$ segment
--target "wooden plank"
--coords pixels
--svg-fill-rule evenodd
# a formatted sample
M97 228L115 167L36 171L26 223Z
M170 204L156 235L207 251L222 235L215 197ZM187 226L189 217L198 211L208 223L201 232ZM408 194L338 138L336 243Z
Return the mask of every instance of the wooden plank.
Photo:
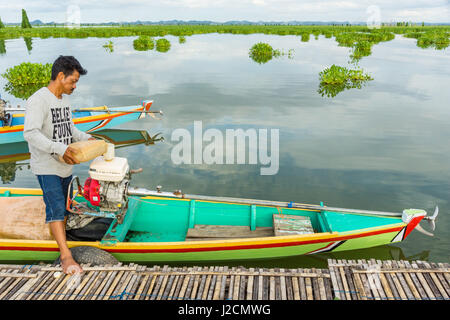
M286 282L286 278L283 276L281 276L280 279L280 286L281 296L281 300L287 300ZM283 268L279 270L281 273L285 273L285 271Z
M270 286L269 291L269 300L275 300L275 290L276 292L275 285L275 278L274 276L270 276L269 279ZM274 269L270 269L270 272L273 273L274 271Z
M262 275L263 269L260 268L259 271L260 275L258 277L258 294L257 298L258 300L262 300L264 299L263 297L264 281L264 276Z
M406 281L404 276L403 273L397 271L396 274L399 280L406 295L408 300L413 300L414 298L414 296ZM400 266L398 261L394 260L392 262L395 267L395 268L400 269L401 266Z
M360 274L363 285L364 291L366 295L367 300L371 300L375 299L375 298L371 289L369 285L369 280L367 276L367 274ZM360 260L360 265L362 269L366 269L367 263L365 259L361 259L363 260Z
M292 277L293 295L293 299L296 300L300 300L300 295L299 282L299 278L295 276Z
M344 264L345 266L343 267L345 276L346 278L346 282L348 283L348 287L350 292L351 299L353 300L357 300L357 294L356 290L351 273L351 269L352 263L349 261L345 261Z
M200 274L196 274L194 278L194 280L192 290L190 295L190 299L195 299L198 292L200 277L201 277ZM193 269L196 270L200 271L201 269L201 267L197 267Z
M45 272L43 271L38 271L35 278L31 278L31 280L26 282L11 298L11 300L24 300L25 297L29 291L40 279Z
M164 295L165 290L170 276L170 272L167 265L166 268L166 273L163 277L156 299L157 300L167 299L167 296Z
M247 280L247 276L245 275L241 275L239 289L239 300L244 300L245 298L246 290Z
M317 278L311 278L311 280L313 291L313 299L316 300L320 300L320 294L318 286ZM315 268L311 268L312 272L317 273L316 269Z
M208 267L203 267L203 270L200 269L199 268L199 272L201 270L201 274L202 274L201 280L197 295L197 299L200 300L202 299L203 292L206 284L207 276Z
M423 273L423 275L426 280L429 287L433 293L434 297L434 299L439 300L441 299L441 296L439 291L429 273ZM423 261L417 261L417 265L421 268L425 269L427 268Z
M212 274L209 274L206 279L205 286L203 290L202 299L202 300L206 300L208 295L211 282L212 276ZM215 269L214 268L212 265L209 269L210 273L211 272Z
M450 295L450 288L449 284L450 282L449 280L445 278L445 274L441 273L436 273L436 274L438 278L441 282L441 284L444 288L446 291L447 295ZM437 263L439 264L432 263L432 267L437 269L441 268L442 264L443 263Z
M150 298L150 300L154 300L158 299L159 295L159 290L164 279L165 278L168 267L168 265L164 265L161 273L158 275L155 286L152 292L152 294Z
M449 297L446 292L444 288L441 284L438 278L435 273L429 273L429 275L431 278L434 284L438 290L441 298L447 300L449 299ZM428 262L424 262L425 267L429 268L430 269L432 268Z
M179 294L177 295L178 297L178 299L182 299L183 301L185 293L188 285L191 278L191 276L190 274L186 274L186 275L183 280L183 281ZM188 270L191 270L191 268L188 268Z
M112 282L119 271L113 271L111 272L107 271L103 271L105 272L104 277L100 277L98 287L95 291L93 295L91 300L102 300L109 286ZM121 266L121 263L117 264Z
M91 286L94 282L96 278L99 273L99 271L92 271L87 273L87 278L86 276L87 282L86 281L84 285L82 283L82 289L79 293L77 297L75 297L75 300L86 300L85 298L87 298L87 300L90 300L86 295Z
M310 234L314 233L310 218L306 216L300 216L280 214L273 214L273 220L274 232L275 236L293 235L297 235Z
M325 288L324 279L325 278L319 277L317 279L319 289L320 297L321 300L327 300L326 292ZM320 274L322 272L319 268L318 273Z
M224 300L225 296L226 285L227 281L227 276L223 275L225 276L222 276L220 292L219 296L219 300ZM224 271L226 271L228 270L228 266L224 266Z
M279 301L281 299L280 284L280 276L275 276L275 300ZM274 271L275 273L279 273L279 268L275 268Z
M328 259L328 266L332 284L333 291L335 299L341 300L341 293L338 282L337 277L336 270L334 266L333 267L334 261L333 259Z
M232 299L235 300L239 300L239 295L240 281L240 277L239 273L241 269L242 268L238 268L234 277L233 286L233 290ZM230 286L231 288L231 283Z
M410 271L415 271L409 262L410 261L404 261L405 266L410 270L409 275L411 279L411 280L416 288L418 293L419 293L419 299L424 300L424 299L428 299L428 297L416 273Z
M269 296L270 282L270 277L268 276L264 276L263 279L263 300L269 300ZM263 268L263 273L266 274L267 272L267 268Z
M127 294L126 289L130 281L135 273L131 271L129 271L125 273L125 274L119 282L116 287L113 294L113 298L119 300L124 300L125 297L126 299Z
M299 282L300 294L301 300L307 300L306 284L305 277L300 276L299 278ZM303 271L303 269L299 269L299 271Z
M306 296L306 300L314 300L314 298L312 286L311 278L307 277L306 279L305 277L305 284Z
M427 297L426 299L435 299L434 295L427 282L425 278L423 273L416 273L416 277L417 277L421 285L426 293ZM414 263L411 263L412 268L415 269L419 270L419 268L417 264L417 262L412 262ZM422 299L425 299L423 296Z
M190 277L186 289L184 296L184 299L190 299L192 292L194 284L195 278L195 277L194 273L197 268L197 266L195 266L191 268L191 272L189 272Z
M339 267L338 268L343 287L345 298L345 300L351 300L350 288L349 287L345 274L344 268L345 264L341 261L343 260L338 260L338 263L343 265Z
M134 300L134 299L136 295L136 291L139 284L140 279L142 275L142 273L146 268L146 266L138 266L137 271L137 273L134 273L134 274L128 285L125 289L129 294L126 296L126 300Z
M0 290L0 300L3 300L4 297L9 294L10 290L16 285L19 280L20 282L20 278L9 277L4 280L7 280L4 285ZM12 274L14 274L18 273L18 270L14 270L13 269Z
M217 286L217 279L220 277L217 275L215 273L212 277L208 293L207 300L211 300L213 299L213 295L215 291L215 287ZM214 266L214 271L218 272L219 271L219 267L217 265L215 268Z
M410 274L405 272L406 273L402 273L407 285L409 288L413 296L413 299L418 300L422 299L412 279ZM406 265L401 261L397 261L397 265L398 264L400 268L406 268Z
M254 276L252 275L250 276L249 276L247 285L246 296L246 300L252 300L253 298L253 286ZM250 272L254 272L254 268L249 268Z
M222 282L222 280L223 276L218 275L217 278L213 295L212 299L215 300L219 300L220 293ZM218 270L220 271L218 272L223 272L223 266L220 266Z
M397 289L390 274L388 273L384 273L383 275L385 278L389 286L389 289L392 293L392 299L396 300L400 300L401 299ZM387 261L383 261L383 268L389 268L389 263L388 265ZM387 290L386 288L385 290Z
M367 300L367 294L365 293L361 278L361 277L358 273L354 273L355 285L357 293L357 296L358 300Z
M107 300L111 299L111 296L117 285L125 273L126 272L122 270L112 279L111 279L112 281L104 294L102 301L103 300Z
M38 275L34 274L26 273L12 273L0 272L0 279L1 277L10 278L8 277L17 278L34 278Z
M218 237L223 238L242 238L263 237L274 236L273 228L263 227L257 227L255 230L251 231L249 226L239 226L217 225L195 225L195 228L189 228L186 235L186 241L191 241L196 240L193 238L201 238L211 240Z
M325 277L323 278L326 291L326 299L328 300L332 300L333 298L332 288L331 281L330 277ZM321 271L323 272L323 273L329 276L329 270L325 269Z
M230 280L228 287L228 300L232 300L233 296L234 285L235 275L234 276L236 268L237 267L232 267L231 275Z
M394 284L396 288L398 293L401 300L407 300L407 296L396 273L390 273L391 276ZM388 266L391 267L393 263L392 261L388 261Z

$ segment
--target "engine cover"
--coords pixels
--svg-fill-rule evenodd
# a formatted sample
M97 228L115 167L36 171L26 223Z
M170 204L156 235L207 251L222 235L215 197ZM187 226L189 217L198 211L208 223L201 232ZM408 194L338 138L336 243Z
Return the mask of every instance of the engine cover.
M105 160L103 156L100 156L93 160L90 166L89 173L90 177L95 180L111 182L120 182L125 179L129 171L129 167L127 159L119 157L115 157L111 160Z

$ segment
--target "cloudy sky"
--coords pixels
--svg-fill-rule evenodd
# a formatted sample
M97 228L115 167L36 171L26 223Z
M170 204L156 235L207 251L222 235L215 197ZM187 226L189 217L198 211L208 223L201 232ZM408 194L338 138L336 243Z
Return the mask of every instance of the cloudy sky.
M110 0L106 1L86 0L21 0L11 1L1 0L0 5L0 18L5 22L21 22L21 9L25 8L31 21L38 19L45 22L65 22L67 14L73 15L74 8L79 8L81 23L115 22L140 20L145 21L176 20L208 20L222 22L233 20L266 21L339 21L362 22L379 17L381 21L450 22L450 0L330 0L152 0L148 1L136 0Z

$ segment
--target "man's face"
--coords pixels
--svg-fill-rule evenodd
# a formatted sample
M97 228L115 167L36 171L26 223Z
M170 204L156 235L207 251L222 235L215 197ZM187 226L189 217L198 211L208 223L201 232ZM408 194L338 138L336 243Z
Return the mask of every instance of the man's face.
M80 75L78 71L76 70L74 70L72 74L68 76L64 76L64 74L62 74L62 77L60 82L63 88L63 93L70 95L75 89L76 88L76 84L78 81L80 77Z

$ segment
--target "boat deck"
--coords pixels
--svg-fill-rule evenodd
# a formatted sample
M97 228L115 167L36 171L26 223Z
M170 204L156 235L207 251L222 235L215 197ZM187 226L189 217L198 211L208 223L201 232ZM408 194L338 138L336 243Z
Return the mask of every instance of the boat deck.
M49 265L0 265L0 300L180 300L351 300L449 300L450 292L449 263L429 263L422 261L336 260L328 259L328 269L313 269L251 268L218 266L204 267L193 267L145 266L136 264L92 267L83 264L85 272L79 277L63 275L59 266Z

